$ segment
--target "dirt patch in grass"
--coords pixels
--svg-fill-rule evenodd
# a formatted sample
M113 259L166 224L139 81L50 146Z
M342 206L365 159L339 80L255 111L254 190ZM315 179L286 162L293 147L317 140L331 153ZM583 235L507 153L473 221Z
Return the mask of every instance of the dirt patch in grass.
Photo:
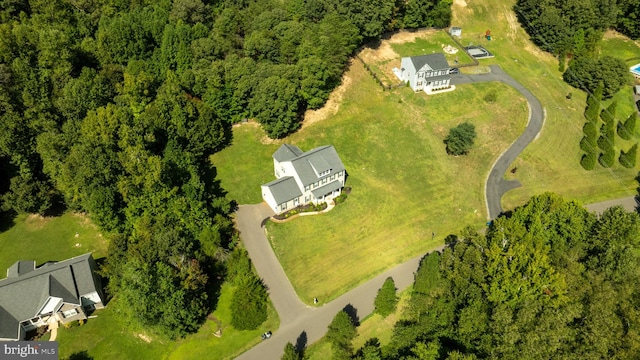
M454 0L453 3L456 6L463 7L467 7L467 4L465 0Z
M147 335L142 333L137 333L139 334L135 335L147 343L151 343L152 339Z
M409 42L414 42L419 38L426 38L434 34L438 30L432 29L425 30L413 32L402 31L392 35L390 39L382 41L380 45L376 49L368 48L363 49L359 55L367 64L372 64L379 63L395 59L399 59L400 55L392 48L391 44L401 44Z
M605 32L605 33L603 37L604 40L617 39L621 39L626 41L631 40L631 39L615 30L611 29L610 29ZM640 46L640 40L636 40L634 41L632 40L635 43Z
M52 217L45 217L41 215L37 214L29 214L26 219L25 224L29 230L37 230L41 229L47 224L51 221Z
M307 110L305 113L301 129L304 129L310 125L323 120L331 116L335 115L338 111L342 102L343 96L345 92L352 84L352 79L350 75L350 70L348 70L342 77L341 85L334 90L330 95L328 100L322 108L315 110ZM350 63L349 68L350 69L352 68Z
M507 12L509 13L505 13L505 16L509 26L509 31L507 35L509 37L512 39L516 39L517 35L517 31L519 28L519 24L516 17L514 13L513 13Z

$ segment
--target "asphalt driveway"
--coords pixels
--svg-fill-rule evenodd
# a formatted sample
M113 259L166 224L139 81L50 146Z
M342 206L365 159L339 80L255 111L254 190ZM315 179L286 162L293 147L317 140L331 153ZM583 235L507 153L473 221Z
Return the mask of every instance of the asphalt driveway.
M280 328L274 330L271 338L262 342L241 355L237 359L280 359L286 343L308 345L320 339L326 332L328 326L337 312L344 309L361 319L373 312L375 296L387 277L391 276L400 291L406 288L414 281L414 274L423 255L418 256L387 271L320 307L307 306L300 301L276 257L265 235L263 224L265 219L274 214L265 203L261 204L240 206L236 216L236 221L241 237L260 276L268 287L270 297L280 317ZM443 250L443 246L435 250Z
M501 154L492 167L487 178L485 189L485 197L488 215L489 219L492 220L499 216L503 211L501 204L501 197L508 191L522 185L516 180L508 180L504 179L504 175L509 168L511 164L519 155L536 137L540 132L543 126L545 113L540 102L533 94L514 79L503 71L498 65L490 65L491 73L470 75L464 74L451 75L451 85L458 85L471 83L496 81L504 83L512 87L522 94L529 104L529 121L523 133L516 140L505 152Z

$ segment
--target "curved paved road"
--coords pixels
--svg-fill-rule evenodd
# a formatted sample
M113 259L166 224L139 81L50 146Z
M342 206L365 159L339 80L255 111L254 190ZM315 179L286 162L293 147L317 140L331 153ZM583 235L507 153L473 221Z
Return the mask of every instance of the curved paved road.
M501 69L498 65L490 65L491 72L486 74L479 74L471 75L461 74L453 75L451 79L451 84L456 85L479 82L487 82L496 81L504 83L512 87L522 94L528 102L529 106L529 121L524 131L520 136L496 161L491 169L487 178L485 190L485 197L488 216L491 221L502 213L501 200L502 195L510 190L521 186L520 182L516 180L505 180L504 175L510 165L525 148L528 144L532 142L542 129L544 118L544 111L540 102L533 94Z
M359 319L364 318L373 311L375 295L387 277L391 276L399 290L406 289L413 281L415 272L423 255L414 258L368 281L327 304L320 307L305 306L298 298L265 236L264 227L265 220L274 213L264 202L263 204L239 206L236 222L243 241L256 268L269 290L270 297L280 317L280 326L270 339L260 343L238 357L238 359L280 359L287 341L295 344L300 342L305 346L320 339L325 333L329 324L337 312L346 308L354 309Z

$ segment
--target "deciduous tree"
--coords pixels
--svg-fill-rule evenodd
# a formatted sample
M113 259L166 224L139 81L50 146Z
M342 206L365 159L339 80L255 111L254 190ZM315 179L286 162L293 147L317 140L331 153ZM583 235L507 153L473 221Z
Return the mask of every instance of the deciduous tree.
M451 155L466 155L473 145L476 136L475 125L466 122L450 129L449 134L445 137L444 142L446 146L447 153Z

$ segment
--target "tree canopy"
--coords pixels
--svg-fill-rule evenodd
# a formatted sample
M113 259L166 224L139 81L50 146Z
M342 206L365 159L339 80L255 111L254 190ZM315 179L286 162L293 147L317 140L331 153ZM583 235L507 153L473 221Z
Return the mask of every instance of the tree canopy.
M466 122L450 129L449 134L445 137L444 142L446 145L446 150L449 155L464 155L468 153L473 144L476 137L475 126L470 123Z
M640 216L635 212L628 212L619 207L608 209L599 216L590 213L579 204L549 193L531 198L527 204L494 220L483 235L468 228L452 240L442 253L431 253L422 260L416 276L412 295L402 321L396 323L390 343L382 348L383 359L414 358L453 359L493 358L497 359L630 358L639 352L638 331L640 327L637 298L639 269L638 248L640 244ZM419 354L432 354L426 358Z
M606 56L596 59L588 57L581 57L571 62L568 68L563 75L563 79L570 85L574 87L591 93L595 92L599 84L603 84L603 98L607 99L610 98L621 89L621 87L629 81L630 77L627 66L622 60L609 56Z
M218 284L211 280L224 273L223 261L233 245L232 204L217 180L209 156L229 144L232 124L247 118L255 118L271 138L283 137L299 128L304 110L320 108L341 79L350 57L362 42L399 28L449 25L450 0L425 0L407 16L407 4L393 0L348 2L339 0L241 1L162 0L158 1L7 1L0 6L0 172L0 208L17 213L34 212L45 214L65 208L86 212L110 239L109 254L102 273L109 278L108 292L124 303L128 318L173 337L195 331L214 302L209 296ZM238 296L249 304L236 303L238 311L256 310L249 329L264 318L264 288L258 278L238 275Z

